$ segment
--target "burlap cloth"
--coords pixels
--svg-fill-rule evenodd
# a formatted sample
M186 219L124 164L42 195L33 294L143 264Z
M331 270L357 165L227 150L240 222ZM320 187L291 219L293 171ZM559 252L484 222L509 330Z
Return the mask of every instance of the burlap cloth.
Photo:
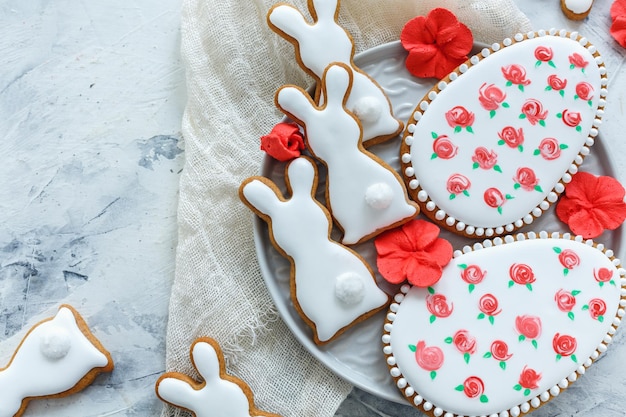
M351 389L351 385L336 376L315 359L298 343L278 316L260 273L253 241L252 214L238 199L238 188L243 179L259 173L263 154L259 149L259 137L268 132L282 116L273 105L274 94L281 85L288 83L308 87L312 82L297 65L292 45L271 31L266 24L266 13L276 0L184 0L182 15L182 55L187 77L188 100L182 124L186 160L181 178L178 216L179 230L175 280L170 300L166 365L168 371L177 371L196 376L188 356L191 341L200 336L211 336L221 344L226 355L229 372L245 380L252 388L258 408L288 416L332 416ZM528 21L510 0L415 0L342 0L339 23L352 34L358 52L386 42L397 40L402 27L410 18L438 6L447 7L472 29L475 40L490 43L531 28ZM308 15L305 0L289 0L292 4ZM179 410L167 406L163 414L169 416L185 415Z

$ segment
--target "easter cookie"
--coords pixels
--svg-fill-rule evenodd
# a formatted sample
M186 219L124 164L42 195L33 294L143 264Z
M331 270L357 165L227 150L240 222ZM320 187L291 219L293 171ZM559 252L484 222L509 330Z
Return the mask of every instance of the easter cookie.
M62 305L55 317L47 319L35 325L26 335L16 350L8 365L0 370L0 417L21 416L27 407L29 401L39 398L56 398L68 396L82 390L94 380L99 373L112 371L114 366L110 355L90 331L79 313L68 305Z
M437 84L419 103L408 123L401 148L402 171L411 196L421 207L426 216L448 230L473 238L488 237L512 232L534 221L556 201L594 143L604 110L607 83L606 70L596 49L587 39L565 31L550 30L517 35L482 51Z
M191 346L190 357L195 368L203 379L201 382L196 381L188 376L177 372L169 372L162 375L156 383L156 393L161 400L174 406L183 408L191 412L197 417L281 417L276 414L264 412L257 409L254 404L252 392L247 384L243 381L226 373L223 354L217 342L209 338L198 338Z
M591 10L593 4L593 0L560 0L561 8L563 12L569 19L574 20L581 20L587 17Z
M327 167L326 194L326 203L336 224L344 233L342 243L347 245L362 242L386 230L407 222L419 212L417 206L409 200L402 179L385 161L362 147L362 130L359 121L345 106L353 84L353 71L345 64L332 64L324 73L321 83L321 87L327 102L320 106L316 105L302 88L291 86L284 86L276 93L276 104L284 113L304 126L306 144L310 152Z
M388 296L377 287L372 270L356 252L330 239L331 221L329 213L314 197L317 186L317 170L313 161L306 157L301 157L290 162L286 169L285 177L291 198L286 199L274 183L262 177L252 177L243 182L239 189L240 199L269 225L272 244L291 262L291 297L295 307L302 318L314 331L314 341L318 344L327 343L353 324L366 319L388 305Z
M340 5L340 0L308 0L309 11L313 19L313 23L308 23L300 11L286 4L277 4L270 9L267 16L267 21L270 28L293 44L296 50L296 58L301 67L318 81L315 96L315 103L323 104L325 97L320 85L324 72L329 65L336 62L343 63L351 67L354 73L354 84L346 104L347 108L358 117L363 127L363 143L368 146L393 138L402 131L403 123L394 117L389 99L375 80L356 66L353 61L354 53L354 46L352 38L337 22Z
M549 401L579 378L606 349L623 317L626 304L624 270L611 251L598 244L565 235L542 232L496 238L457 252L438 283L428 288L403 286L388 314L383 339L385 357L395 383L412 405L436 415L505 415L516 417L528 413Z

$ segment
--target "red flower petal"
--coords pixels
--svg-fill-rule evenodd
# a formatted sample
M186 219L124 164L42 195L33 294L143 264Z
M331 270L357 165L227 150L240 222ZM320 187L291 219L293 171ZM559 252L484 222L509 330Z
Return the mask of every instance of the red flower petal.
M619 17L623 17L626 16L626 0L615 0L610 9L610 14L613 21L619 18Z
M467 55L473 46L473 37L471 31L463 24L449 10L441 8L435 8L425 17L419 16L407 22L401 33L400 38L402 45L409 53L406 63L407 69L414 75L418 77L433 77L442 78L467 59Z
M442 267L446 265L452 257L452 245L447 241L438 237L440 229L435 225L423 220L413 220L398 228L390 230L380 235L374 242L378 256L377 261L377 267L382 276L388 281L395 284L408 280L412 285L426 286L431 285L438 281L442 274Z
M594 238L600 235L605 229L612 230L620 226L626 218L626 205L624 201L625 191L622 185L612 177L604 176L597 177L592 174L584 172L578 172L572 179L556 207L556 213L558 218L569 226L573 233L581 235L586 238Z
M610 33L612 37L616 40L618 44L625 48L626 48L626 13L625 15L619 16L614 20L610 28Z

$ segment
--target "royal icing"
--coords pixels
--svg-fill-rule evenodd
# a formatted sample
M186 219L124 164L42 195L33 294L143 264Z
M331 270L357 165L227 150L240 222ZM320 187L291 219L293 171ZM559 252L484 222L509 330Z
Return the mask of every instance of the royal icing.
M401 224L417 214L417 207L407 199L407 195L401 179L395 171L381 159L361 147L362 133L359 122L344 108L345 98L349 95L352 82L352 71L346 65L338 64L329 67L322 80L322 88L328 101L321 107L316 106L308 97L307 93L298 87L288 86L282 88L278 91L276 101L281 110L304 125L306 140L310 151L325 164L328 171L326 183L327 191L327 204L337 225L344 233L342 244L354 244L367 239L390 227Z
M587 12L591 9L594 0L563 0L564 6L566 9L576 14L581 14Z
M246 394L242 388L243 382L232 377L228 379L223 378L222 354L216 350L217 343L211 339L199 339L192 345L191 356L194 366L204 381L200 389L194 385L200 385L190 383L190 378L184 375L176 373L164 374L158 381L156 385L157 395L164 401L191 411L198 417L279 417L274 414L267 414L254 409L251 399ZM233 382L235 380L240 383Z
M310 0L308 5L315 22L309 25L300 11L290 6L282 4L274 6L268 13L268 22L271 28L288 39L295 41L298 62L320 82L326 69L332 63L338 62L351 66L354 73L354 85L346 103L347 108L359 118L363 127L363 143L395 137L402 130L402 124L393 115L390 102L381 88L371 77L356 67L353 62L354 46L351 37L336 21L340 5L339 0ZM318 87L316 100L322 104L326 100Z
M554 203L582 162L596 136L605 101L607 78L601 59L584 38L571 37L565 32L550 31L516 37L516 41L507 40L499 51L485 50L452 73L448 82L441 83L419 103L408 125L401 150L402 170L412 197L426 208L425 214L432 219L444 223L448 228L468 235L489 236L510 232L533 221Z
M25 409L27 399L58 394L72 389L91 372L96 368L100 368L104 371L110 371L113 365L110 357L93 344L80 329L74 311L65 306L60 308L56 316L33 327L25 337L6 368L0 370L0 417L10 417L20 413Z
M313 197L317 184L317 173L314 163L306 157L300 157L289 164L285 174L291 189L291 197L286 201L275 185L266 179L254 177L245 181L240 188L242 199L271 225L271 235L276 247L292 261L292 293L295 297L294 302L302 311L303 319L314 328L315 343L325 343L356 321L368 317L387 303L389 297L376 286L374 275L363 259L355 252L331 240L329 236L331 227L328 212Z
M404 286L391 306L383 338L384 348L392 375L412 403L424 407L423 401L455 415L498 415L502 412L519 416L519 411L548 400L576 379L606 348L623 316L626 303L625 272L611 252L587 242L541 232L538 238L535 234L485 241L484 246L464 253L457 252L438 283L428 288Z

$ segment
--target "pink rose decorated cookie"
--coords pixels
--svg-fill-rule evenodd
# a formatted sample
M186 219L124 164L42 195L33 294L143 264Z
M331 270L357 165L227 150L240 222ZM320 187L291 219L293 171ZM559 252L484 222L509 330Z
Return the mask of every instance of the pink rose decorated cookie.
M555 203L593 145L605 103L607 79L602 60L595 48L586 39L565 31L550 30L515 36L482 51L437 84L418 104L405 129L400 155L402 163L401 169L411 197L417 202L426 216L446 229L472 238L489 237L512 232L532 222Z
M553 398L584 374L586 369L605 351L625 313L623 308L626 303L625 271L611 251L599 244L566 235L533 232L484 241L471 249L455 252L455 257L443 270L442 279L428 288L405 285L394 298L389 310L382 340L388 366L395 383L411 404L434 415L519 416L526 414Z

